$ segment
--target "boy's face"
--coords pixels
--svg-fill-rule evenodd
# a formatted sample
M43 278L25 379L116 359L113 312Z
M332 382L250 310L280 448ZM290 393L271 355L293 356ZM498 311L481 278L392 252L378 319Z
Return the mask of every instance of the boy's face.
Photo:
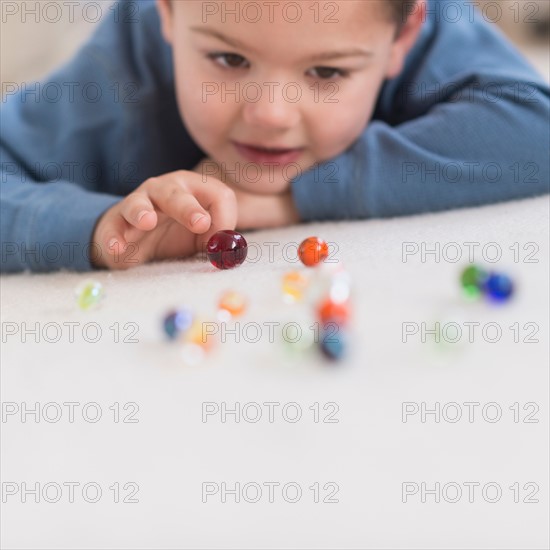
M240 177L235 185L250 192L270 194L284 192L298 172L297 164L303 173L316 164L340 155L361 135L372 115L384 79L396 77L402 69L405 56L414 43L421 26L421 17L413 15L396 39L396 25L388 15L386 0L302 1L254 2L183 0L157 0L164 38L172 45L177 97L180 113L188 131L200 148L228 171L248 165L247 178ZM285 154L263 153L241 145L297 150ZM319 183L332 174L319 173Z

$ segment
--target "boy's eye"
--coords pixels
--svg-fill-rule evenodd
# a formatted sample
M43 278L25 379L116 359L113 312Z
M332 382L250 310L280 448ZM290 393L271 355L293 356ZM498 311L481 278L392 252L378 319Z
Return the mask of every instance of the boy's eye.
M318 78L325 79L333 79L336 73L341 77L345 77L349 74L347 71L329 67L315 67L313 70L317 72Z
M245 58L237 54L227 53L210 53L207 57L213 60L218 64L226 68L242 68L241 66ZM224 59L224 63L219 63L217 60L221 58Z
M216 64L222 66L223 68L234 69L245 68L242 63L246 63L246 59L241 55L230 53L221 53L215 52L215 53L206 54L208 58L213 60ZM317 78L331 80L338 76L343 77L347 77L350 71L328 67L315 67L313 70L317 72Z

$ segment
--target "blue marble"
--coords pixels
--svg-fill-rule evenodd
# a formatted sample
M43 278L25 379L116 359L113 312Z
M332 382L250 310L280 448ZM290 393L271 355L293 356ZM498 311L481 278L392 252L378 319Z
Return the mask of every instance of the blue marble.
M182 310L172 311L167 314L163 323L164 331L169 339L173 340L190 328L193 320L192 314L189 310L183 309Z
M323 354L330 359L335 360L340 360L345 355L347 346L347 339L341 327L338 327L338 331L336 331L332 328L328 331L321 333L320 347Z
M507 275L496 273L491 273L485 283L485 292L490 299L501 302L509 299L513 295L514 289L514 285L511 279Z

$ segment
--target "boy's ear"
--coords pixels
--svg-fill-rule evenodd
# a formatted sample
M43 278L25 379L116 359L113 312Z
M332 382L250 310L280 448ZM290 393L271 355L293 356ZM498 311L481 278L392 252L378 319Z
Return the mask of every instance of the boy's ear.
M417 0L417 4L414 6L413 10L400 30L394 41L387 70L385 76L389 79L394 78L400 74L403 69L406 56L414 45L425 21L426 13L426 0Z
M173 33L173 15L172 11L173 7L170 0L156 0L157 8L159 15L161 24L161 28L162 34L166 42L172 45Z

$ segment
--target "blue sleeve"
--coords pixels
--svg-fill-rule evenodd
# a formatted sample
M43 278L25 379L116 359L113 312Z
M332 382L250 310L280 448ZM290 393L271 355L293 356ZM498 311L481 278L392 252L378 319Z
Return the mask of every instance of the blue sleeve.
M97 256L98 247L91 242L96 223L104 212L148 177L156 174L164 159L161 134L170 127L156 122L174 117L175 99L163 96L159 90L170 90L171 66L170 51L161 39L154 3L121 3L119 12L108 10L95 33L70 62L41 82L20 85L4 83L5 96L2 100L0 125L0 186L2 272L33 271L50 271L66 268L79 271L93 270L91 259ZM151 142L140 138L146 128ZM135 13L135 5L142 7L140 13ZM126 13L124 7L134 8Z
M341 155L303 173L291 183L296 206L303 220L354 219L388 217L479 205L549 193L550 176L549 87L502 35L482 20L480 12L471 13L464 4L461 19L453 22L442 17L444 1L430 0L430 14L425 23L418 41L409 54L402 76L384 84L373 119L356 142Z

